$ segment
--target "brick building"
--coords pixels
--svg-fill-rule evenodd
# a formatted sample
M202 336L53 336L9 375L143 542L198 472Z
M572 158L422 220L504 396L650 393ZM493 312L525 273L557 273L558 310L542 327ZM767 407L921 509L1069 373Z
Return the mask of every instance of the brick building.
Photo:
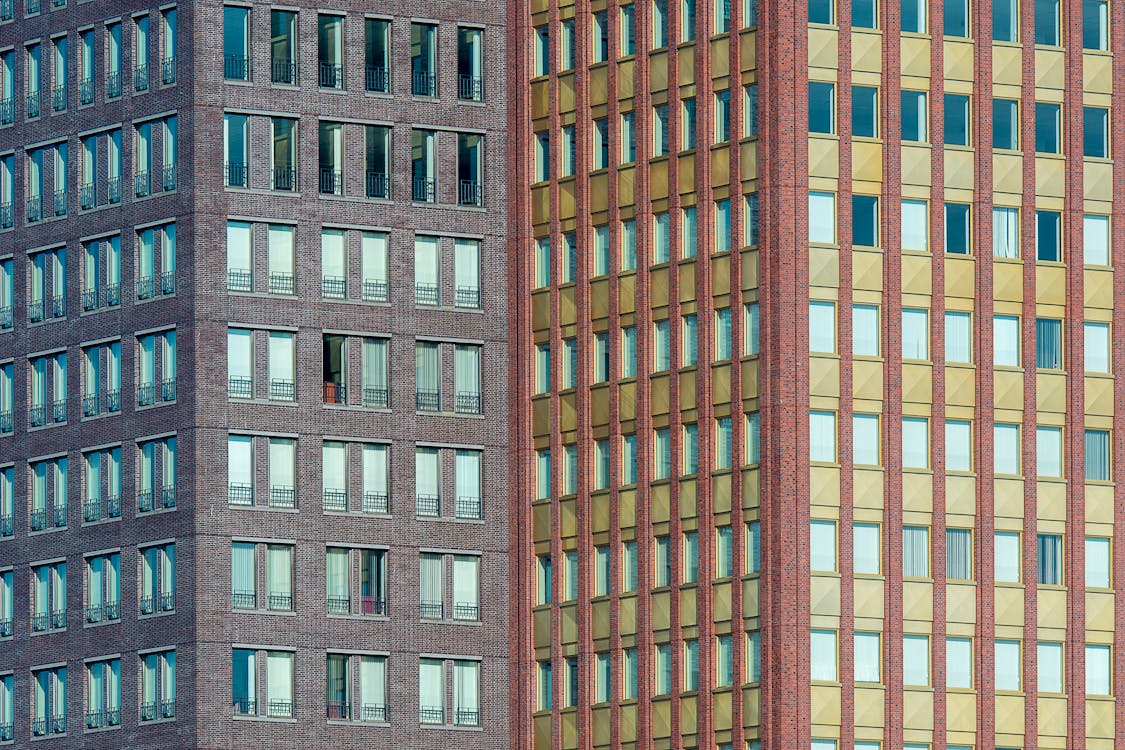
M0 2L0 744L67 748L498 747L508 742L508 496L506 87L504 8L466 0L361 6L355 3L152 3L7 0Z
M512 37L525 47L512 89L515 183L531 187L512 197L513 359L534 364L511 375L516 445L512 519L518 600L532 605L514 628L516 744L522 748L878 749L1121 748L1125 714L1115 696L1125 677L1122 524L1122 358L1125 167L1118 127L1125 84L1125 14L1107 2L945 2L654 0L631 2L531 0L514 4Z

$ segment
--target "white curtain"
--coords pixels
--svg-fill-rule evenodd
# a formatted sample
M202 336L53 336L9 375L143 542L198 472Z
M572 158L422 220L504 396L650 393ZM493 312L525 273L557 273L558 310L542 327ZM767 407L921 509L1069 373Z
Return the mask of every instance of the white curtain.
M343 230L324 229L321 234L322 240L322 278L346 278L345 243L345 234Z
M910 526L903 526L903 575L907 577L929 577L929 560L930 554L929 531L928 527Z
M295 362L295 337L293 333L279 332L269 332L269 373L271 382L277 381L294 382Z
M437 497L440 495L441 469L438 450L433 448L417 448L416 453L416 495Z
M1086 322L1084 326L1084 368L1086 372L1108 373L1110 369L1109 356L1110 342L1109 327L1108 323L1094 323Z
M269 442L269 484L271 488L278 487L291 488L295 487L295 441L288 439L281 439L271 438Z
M252 268L251 255L251 226L249 222L227 221L227 267L228 271L250 272Z
M440 349L438 343L428 342L419 342L416 346L416 368L417 388L421 391L440 391Z
M454 375L454 388L456 393L480 394L480 361L481 347L474 345L456 345L455 350Z
M89 665L88 670L87 712L100 712L103 708L103 701L105 693L105 674L108 666L103 662L97 662ZM6 717L0 712L0 721L4 721Z
M66 290L66 255L65 250L58 250L50 253L51 265L51 283L52 297L57 298L65 296Z
M162 380L171 380L176 378L177 365L176 352L176 335L175 331L167 331L161 338L162 345L161 350L161 354Z
M349 579L350 575L349 564L349 553L347 549L337 548L328 548L326 552L326 575L327 595L331 597L348 598L350 594Z
M252 440L251 436L231 435L228 439L228 485L238 485L253 486L253 467Z
M85 468L85 496L87 501L94 502L100 498L101 494L101 465L102 453L96 451L86 455Z
M151 123L145 123L136 127L135 160L136 158L135 171L138 174L150 172L151 162Z
M151 335L142 337L140 341L139 362L139 380L142 385L152 385L155 381L155 357L154 353L155 337Z
M1016 532L995 532L994 537L994 576L997 581L1008 582L1018 582L1021 578L1020 534Z
M946 422L945 429L946 463L946 469L950 471L971 471L972 467L971 454L972 449L971 432L971 426L969 422L951 420Z
M162 441L162 476L164 487L174 487L176 483L176 470L175 466L176 446L176 438L172 437Z
M1063 654L1062 643L1054 642L1045 642L1039 641L1037 645L1036 653L1037 657L1036 665L1037 671L1037 690L1041 693L1062 693L1062 676Z
M946 529L946 574L948 579L963 580L972 580L973 561L972 531L968 529Z
M161 229L161 272L167 274L174 273L176 265L176 226L174 222L164 225ZM165 146L167 149L167 142Z
M292 596L293 553L293 548L288 545L269 545L267 552L267 586L269 595Z
M902 459L904 468L929 468L929 447L928 420L924 418L902 418Z
M458 239L455 244L455 285L458 290L480 290L479 257L480 245L479 241Z
M853 463L857 465L880 465L880 451L879 416L875 414L853 414Z
M346 467L346 444L341 442L324 442L322 450L322 485L324 490L345 491L347 486Z
M52 371L53 398L56 404L65 402L67 394L66 361L66 354L57 354L52 359L53 364Z
M430 553L420 553L420 601L425 604L439 604L443 602L442 568L442 555Z
M154 654L150 654L143 657L142 666L141 703L155 703L157 699L157 688L158 656Z
M419 663L419 702L422 709L444 709L444 666L442 661L431 659L422 659Z
M169 651L162 654L161 675L161 699L165 702L174 702L176 691L176 656L175 651Z
M160 591L164 594L174 594L175 590L175 543L165 545L161 548L160 571Z
M474 661L454 661L454 690L453 697L455 713L459 714L463 711L479 713L479 663ZM475 723L474 719L466 723Z
M832 463L837 460L836 449L836 416L833 412L811 411L810 416L810 457L811 461Z
M998 640L994 643L995 651L995 685L997 690L1012 691L1017 691L1021 690L1020 670L1021 666L1020 649L1020 641Z
M360 663L360 699L364 706L374 706L378 705L385 706L387 702L386 693L386 657L376 656L362 656Z
M105 589L104 570L105 557L98 556L89 559L87 567L87 598L89 607L100 607L103 600L103 593ZM4 602L2 587L0 587L0 616L3 616Z
M388 250L387 235L383 233L369 232L364 232L362 236L362 281L367 282L386 282L388 278Z
M232 593L236 595L256 592L256 577L255 545L251 543L235 542L232 546Z
M881 682L881 635L877 632L856 632L854 638L855 682L876 683Z
M947 687L956 688L971 688L973 684L973 657L972 640L967 638L946 638L946 679Z
M440 277L440 262L439 239L435 237L419 236L415 238L415 284L421 286L438 286Z
M103 569L105 580L105 601L108 603L118 603L120 599L120 554L112 554L107 557Z
M455 473L456 496L478 498L482 497L481 486L481 452L473 450L458 450L456 454Z
M1019 212L1017 208L993 207L993 253L995 257L1006 258L1019 258Z
M903 655L902 659L903 671L903 684L909 686L928 686L930 681L930 659L929 640L928 636L912 635L905 635L903 639Z
M268 225L268 270L271 276L275 274L294 274L294 238L295 232L294 227L285 225ZM249 253L249 247L247 247L247 256ZM244 268L250 268L249 264Z
M929 328L928 321L928 311L919 309L902 309L902 355L904 359L912 359L923 360L928 359Z
M370 337L363 339L363 381L365 387L380 389L388 389L388 339Z
M966 312L945 312L945 332L946 358L947 362L967 363L971 362L972 340L971 314Z
M1062 537L1054 534L1039 534L1037 539L1038 565L1038 583L1042 585L1062 585Z
M363 493L372 493L389 494L388 481L388 446L380 444L376 445L370 444L363 446Z
M1055 427L1036 427L1037 474L1042 477L1062 477L1062 429Z
M270 703L277 702L291 703L293 698L293 654L289 652L267 652L267 698ZM278 709L276 713L288 716L288 711L284 709ZM270 713L275 713L271 709Z
M1084 230L1083 244L1084 248L1084 263L1088 265L1097 265L1104 266L1109 264L1109 216L1085 215L1083 224Z
M854 552L853 564L855 574L876 575L881 572L881 554L880 527L876 524L855 524L853 528Z
M60 507L65 508L68 503L68 459L64 458L60 458L53 461L53 501L56 508Z

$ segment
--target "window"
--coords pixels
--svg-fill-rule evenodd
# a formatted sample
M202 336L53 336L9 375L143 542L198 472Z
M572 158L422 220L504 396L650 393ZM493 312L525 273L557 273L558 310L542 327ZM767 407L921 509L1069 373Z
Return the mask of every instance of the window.
M696 315L692 314L682 316L681 335L681 365L686 367L697 365L698 355L697 331L698 327Z
M903 685L914 687L927 687L930 682L930 658L929 637L924 635L903 635Z
M536 693L537 697L536 702L536 711L542 711L551 710L553 703L552 666L550 661L539 661L537 664Z
M744 338L743 347L745 356L757 356L760 351L760 317L759 306L757 302L744 304L744 317L743 326Z
M1036 239L1037 257L1038 261L1060 262L1062 258L1061 213L1053 211L1036 211Z
M1063 551L1061 535L1040 533L1037 538L1037 580L1040 585L1063 585L1063 566L1062 557Z
M809 321L810 351L814 353L834 353L836 349L836 333L835 304L831 302L809 301Z
M1034 4L1034 24L1035 44L1040 45L1056 46L1060 44L1060 0L1037 0Z
M1008 424L996 423L994 427L993 441L994 445L994 470L997 474L1020 475L1020 426L1015 424Z
M1060 153L1061 145L1061 113L1060 104L1036 102L1035 110L1036 153ZM1045 0L1038 0L1037 5L1042 2Z
M609 653L604 652L595 654L594 673L593 703L604 703L610 701L610 693L612 676L611 671L611 658Z
M1087 588L1110 588L1112 579L1111 571L1112 563L1112 544L1110 538L1085 537L1085 584Z
M228 80L250 80L249 40L250 30L250 8L241 6L223 6L224 20L223 25L224 77Z
M575 23L574 19L567 19L560 22L560 70L567 70L573 69L575 65Z
M137 488L137 505L139 513L150 512L161 508L168 510L176 507L176 437L160 439L138 443L139 465Z
M879 245L880 230L879 221L879 196L853 195L852 200L852 245L874 247Z
M869 305L852 305L852 330L853 340L852 353L856 356L878 356L880 335L879 316L878 307Z
M1083 228L1084 262L1087 265L1109 266L1109 216L1084 215Z
M752 521L746 524L746 544L745 561L746 573L754 575L759 574L761 569L761 553L760 521Z
M969 0L945 0L943 4L944 26L944 35L948 37L958 37L965 38L969 37Z
M244 188L249 187L249 168L250 139L249 116L229 113L224 115L224 148L225 160L224 169L226 186Z
M903 573L904 577L928 578L930 574L930 554L929 528L920 526L903 526Z
M696 39L696 4L695 0L681 0L680 26L681 28L681 42L687 42Z
M811 630L810 635L810 650L811 680L815 682L835 682L837 678L837 631L825 630Z
M946 685L950 688L968 689L972 688L974 667L973 657L972 640L968 638L955 638L951 637L946 639Z
M533 76L547 76L550 72L550 38L549 27L545 26L539 26L534 29Z
M856 523L853 528L854 550L853 566L855 574L870 575L879 575L881 571L881 534L879 525L871 523Z
M86 729L98 729L120 725L120 693L121 671L119 658L86 662L85 666L86 686ZM0 724L5 720L0 715Z
M758 96L758 87L757 83L744 85L744 97L745 101L743 114L744 120L743 125L745 137L752 138L758 136L759 129Z
M632 56L635 52L635 37L634 6L633 4L621 6L620 11L620 52L621 56Z
M683 533L682 548L682 569L683 583L695 583L698 579L698 567L699 563L698 554L698 533L695 531L688 531Z
M881 634L877 632L855 632L854 637L854 657L855 681L865 683L881 683Z
M929 340L929 315L927 310L904 308L902 312L902 355L904 359L925 360L929 358L928 346Z
M945 203L945 253L965 255L971 254L971 208L970 204Z
M1085 644L1085 672L1086 676L1085 693L1089 695L1098 695L1107 696L1112 694L1111 647L1106 645Z
M1020 254L1019 249L1019 212L1017 208L993 207L993 256L999 258L1018 258Z
M1021 667L1021 642L1014 640L997 640L994 645L995 651L995 683L997 691L1018 691L1022 690Z
M653 569L654 573L654 587L664 587L671 584L671 559L670 542L667 534L654 539Z
M945 426L946 471L956 471L967 472L972 470L972 436L971 425L969 421L947 420Z
M878 134L879 109L878 104L878 89L873 87L859 86L852 86L852 133L854 137L877 138ZM855 23L855 16L864 12L867 7L873 13L874 0L866 0L866 2L853 3L853 25L860 25ZM869 18L870 28L874 28L875 19L873 15Z
M548 555L541 555L536 558L536 604L541 605L550 604L552 601L552 570L551 557Z
M1021 579L1021 555L1020 534L1016 532L997 531L994 535L994 577L999 582L1018 583Z
M66 317L66 252L64 247L58 249L34 253L29 256L28 322L33 324L47 320L60 319Z
M1108 3L1104 0L1082 0L1082 45L1084 49L1103 50L1108 50Z
M670 433L668 428L654 430L654 444L653 448L654 456L654 479L665 479L669 477L671 473L671 444Z
M760 634L757 630L746 632L746 673L747 681L751 683L756 683L760 681L761 675L761 659Z
M141 654L140 718L142 722L175 718L175 689L176 685L175 666L175 650L167 650Z
M1019 129L1020 125L1018 107L1018 100L993 99L993 141L992 148L1002 150L1019 150ZM993 0L999 3L1006 3L1010 2L1014 4L1015 0ZM998 28L994 24L994 31Z
M651 16L652 31L653 35L652 44L653 49L659 49L668 46L668 5L667 0L653 0L652 5Z
M837 462L836 437L836 413L827 411L810 411L810 460L814 462L833 463Z
M811 520L810 525L810 554L811 570L818 572L833 572L837 570L836 542L836 525L834 521L818 520Z
M67 667L55 667L42 669L33 669L31 673L31 737L39 737L55 734L65 734L67 730Z
M923 142L927 140L927 119L926 92L903 90L901 94L902 119L901 136L902 142ZM918 7L922 8L921 0L918 0ZM905 13L908 2L903 5Z
M995 316L993 321L994 347L994 365L1001 366L1020 367L1020 362L1019 348L1020 344L1020 327L1018 318L1009 316Z
M1087 322L1083 324L1084 334L1084 368L1086 372L1105 373L1110 372L1109 348L1110 346L1109 323L1102 323Z
M1112 477L1111 469L1112 463L1112 451L1109 432L1104 430L1095 430L1087 429L1084 434L1085 446L1085 480L1090 481L1110 481Z
M993 33L992 37L994 41L1019 42L1019 5L1018 0L992 0Z
M1036 431L1037 472L1040 477L1062 477L1062 428L1037 426Z
M1042 369L1062 369L1062 343L1061 339L1062 325L1062 320L1036 318L1036 367Z
M635 484L637 480L637 455L636 434L622 435L622 451L621 472L622 476L621 483L625 485Z
M720 361L730 359L732 355L731 309L728 307L715 310L715 360Z
M669 136L669 113L667 104L661 104L653 107L653 156L659 156L668 154L670 149Z
M669 320L654 321L653 327L654 333L653 349L654 353L654 371L659 372L670 369L671 363L671 350L670 329Z
M176 330L169 331L141 336L137 340L137 382L138 406L147 406L162 402L174 401L176 397Z
M1108 109L1097 107L1083 107L1083 130L1084 156L1094 158L1105 158L1109 156L1109 113Z
M836 243L836 220L835 193L809 192L809 239L810 243L831 244Z
M82 417L93 417L103 413L110 414L120 412L121 368L121 346L119 340L84 348L82 353L83 381ZM4 396L2 384L0 384L0 397ZM0 405L0 410L5 410L4 406ZM10 406L5 409L10 410Z
M809 132L830 134L835 132L835 115L834 84L825 82L809 81L808 88Z
M818 24L834 24L834 5L833 0L810 0L809 5L809 15L808 19L809 23Z
M65 561L32 565L30 570L31 627L32 633L66 629L67 624L67 566Z
M67 479L68 459L58 458L30 463L30 531L34 532L46 530L51 527L65 527L68 522L68 483Z
M697 639L684 640L683 659L683 691L688 692L699 690L699 645Z
M853 463L862 466L876 466L880 464L880 429L879 414L853 414L852 430L853 434Z
M593 362L593 378L595 383L608 382L610 375L611 358L610 351L609 332L602 332L594 333Z
M298 32L297 13L293 11L272 9L270 22L271 44L271 81L276 84L297 85L297 36ZM365 27L368 71L374 70L382 62L382 69L386 70L386 63L375 54L383 40L376 33L380 26L387 26L386 22L367 18Z
M945 146L969 146L969 136L972 126L972 122L969 118L969 97L959 93L946 93L945 98ZM953 4L967 4L967 0L947 0L945 4L946 10ZM949 17L945 16L945 25L949 26Z
M148 61L150 53L149 28L149 18L147 14L133 17L134 34L134 89L139 92L147 90L149 86Z
M928 205L925 201L915 200L904 200L901 204L901 219L902 223L901 246L903 250L929 251L929 226Z
M972 529L946 529L946 578L954 580L973 580L973 556Z
M902 459L904 468L924 469L929 467L929 424L927 418L918 418L904 417L902 423L902 444L903 454Z
M945 326L946 361L956 363L972 363L972 335L971 314L966 312L945 312Z
M715 253L730 252L732 243L732 232L733 226L729 199L715 201Z
M138 548L141 564L139 591L139 613L143 615L170 612L175 609L175 543L169 543Z
M754 412L746 414L746 428L745 455L746 463L751 465L760 463L760 416L758 412Z
M906 0L901 7L901 28L903 32L916 33L926 33L927 29L927 20L926 16L927 4L924 0Z

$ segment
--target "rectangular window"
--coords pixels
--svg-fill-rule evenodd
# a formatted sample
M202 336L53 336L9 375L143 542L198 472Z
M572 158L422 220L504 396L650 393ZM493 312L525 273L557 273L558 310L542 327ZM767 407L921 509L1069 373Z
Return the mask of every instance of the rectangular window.
M1085 587L1090 588L1108 589L1111 585L1112 579L1111 569L1112 565L1112 543L1110 538L1090 537L1085 537Z
M954 363L972 363L972 336L971 313L965 312L945 312L945 327L946 361Z
M755 356L759 354L760 350L760 317L759 304L755 302L744 305L744 317L743 326L744 338L743 347L745 356Z
M861 28L873 29L878 27L878 5L876 0L860 0L852 3L852 27Z
M853 195L852 202L852 244L858 246L875 247L879 245L879 196Z
M1039 641L1036 646L1037 690L1041 693L1048 693L1057 694L1062 692L1063 680L1063 643Z
M1103 373L1110 372L1109 350L1110 346L1110 329L1108 323L1097 323L1087 322L1083 324L1084 334L1084 368L1086 372Z
M1106 645L1085 644L1085 694L1090 695L1108 696L1112 694L1113 685L1112 672L1111 647Z
M1063 585L1063 556L1062 536L1055 534L1038 534L1037 541L1037 580L1040 585Z
M1009 316L995 316L993 322L994 348L994 366L1020 367L1019 349L1020 345L1020 327L1018 318Z
M968 638L946 638L946 683L948 688L971 689L973 685L973 678L974 668L972 640Z
M1019 105L1017 100L993 99L993 141L992 148L1000 150L1019 150ZM994 0L994 2L1014 4L1016 0Z
M921 91L902 90L901 95L901 107L902 117L901 138L903 142L925 142L927 138L927 116L926 93ZM924 6L921 0L908 0L903 7L905 13L909 4L915 1L922 14L922 20L924 24ZM904 26L903 30L909 30Z
M810 0L808 8L808 22L814 24L834 24L834 13L835 9L833 0Z
M971 204L945 203L945 253L965 255L971 254Z
M1036 433L1037 473L1040 477L1062 477L1062 428L1037 426Z
M593 13L591 26L592 40L592 57L591 62L596 63L608 61L609 37L608 19L606 11Z
M1018 583L1021 579L1021 553L1020 534L1016 532L1007 532L997 531L994 535L994 573L996 581L1001 582Z
M901 204L901 220L902 224L901 241L902 250L929 251L929 214L927 201L917 200L903 200Z
M852 429L853 435L853 463L860 466L876 466L880 464L880 429L879 414L863 414L855 413L853 417Z
M956 37L965 38L969 37L969 0L944 0L943 6L944 24L944 35L948 37Z
M1088 106L1083 108L1083 130L1084 156L1094 158L1107 158L1109 154L1109 109Z
M1109 216L1084 215L1083 230L1084 264L1089 265L1105 266L1109 264Z
M1060 0L1034 0L1034 26L1035 44L1039 45L1056 46L1060 45Z
M1084 49L1103 50L1108 50L1108 2L1104 0L1082 0L1082 45Z
M929 315L927 310L904 308L902 312L902 355L904 359L921 360L929 360L928 346L929 340Z
M1019 0L992 0L992 37L994 41L1019 42Z
M835 193L809 192L809 243L832 244L836 243L836 220Z
M921 526L903 526L903 573L904 577L928 578L930 574L930 553L929 528Z
M1036 153L1060 153L1061 147L1061 109L1060 104L1036 102L1035 110ZM1041 3L1045 0L1036 0L1036 4Z
M867 305L852 305L853 356L878 356L880 336L879 313L878 307Z
M1061 213L1053 211L1036 211L1036 239L1037 257L1038 261L1058 262L1062 261Z
M878 98L878 88L862 86L852 86L852 131L853 137L878 138L878 121L879 117ZM858 3L853 3L853 25L857 25L854 20L857 12L863 14L865 5L873 11L874 0L862 0ZM872 16L869 23L874 24L874 20Z
M142 722L175 717L176 658L175 650L169 650L141 655L141 678L140 695L141 703L140 718Z
M837 570L836 540L836 523L832 521L818 520L811 520L810 525L810 554L811 570L818 572L833 572Z
M1055 319L1036 318L1036 367L1040 369L1062 369L1062 321Z
M836 437L836 415L834 411L810 411L810 460L814 462L833 463L837 462Z
M929 637L924 635L903 635L903 685L914 687L925 687L930 685L930 658Z
M1016 258L1020 257L1019 244L1019 212L1017 208L994 207L992 212L993 218L993 256L999 258Z
M835 107L834 84L826 82L809 81L808 89L809 132L830 134L835 132Z
M972 580L973 574L973 554L972 529L946 529L946 578L954 580Z
M1111 470L1112 464L1112 450L1109 431L1103 430L1095 430L1087 429L1084 434L1085 446L1085 480L1090 481L1110 481L1112 476Z
M971 425L969 421L947 420L945 432L946 462L946 471L960 471L967 472L972 470L972 442Z
M809 318L810 352L817 353L834 353L836 349L836 331L835 304L831 302L809 301Z
M927 29L927 20L926 16L927 8L927 3L923 0L905 0L901 6L901 31L911 33L926 33Z
M816 682L835 682L837 678L837 631L825 630L811 630L810 635L810 649L811 681Z
M1018 691L1022 690L1021 667L1021 642L1013 640L997 640L994 645L995 651L995 686L998 691Z
M903 468L929 469L929 424L927 418L903 418L902 424Z
M881 683L881 635L877 632L855 632L854 639L855 678L856 683Z

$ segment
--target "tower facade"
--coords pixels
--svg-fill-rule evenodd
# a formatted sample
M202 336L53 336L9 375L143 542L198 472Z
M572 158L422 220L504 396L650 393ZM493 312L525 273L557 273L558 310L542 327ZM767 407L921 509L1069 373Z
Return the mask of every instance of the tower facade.
M513 551L523 572L519 596L532 610L515 629L520 747L759 748L1109 748L1120 744L1121 620L1120 491L1120 346L1121 146L1109 127L1121 104L1122 19L1103 3L942 3L669 1L566 3L517 2L515 35L529 48L512 94L517 180L531 187L513 199L514 359L536 364L514 375Z
M506 176L505 20L501 7L455 2L383 6L247 3L151 4L20 0L0 12L0 744L98 748L369 747L502 746L508 731L507 397Z

